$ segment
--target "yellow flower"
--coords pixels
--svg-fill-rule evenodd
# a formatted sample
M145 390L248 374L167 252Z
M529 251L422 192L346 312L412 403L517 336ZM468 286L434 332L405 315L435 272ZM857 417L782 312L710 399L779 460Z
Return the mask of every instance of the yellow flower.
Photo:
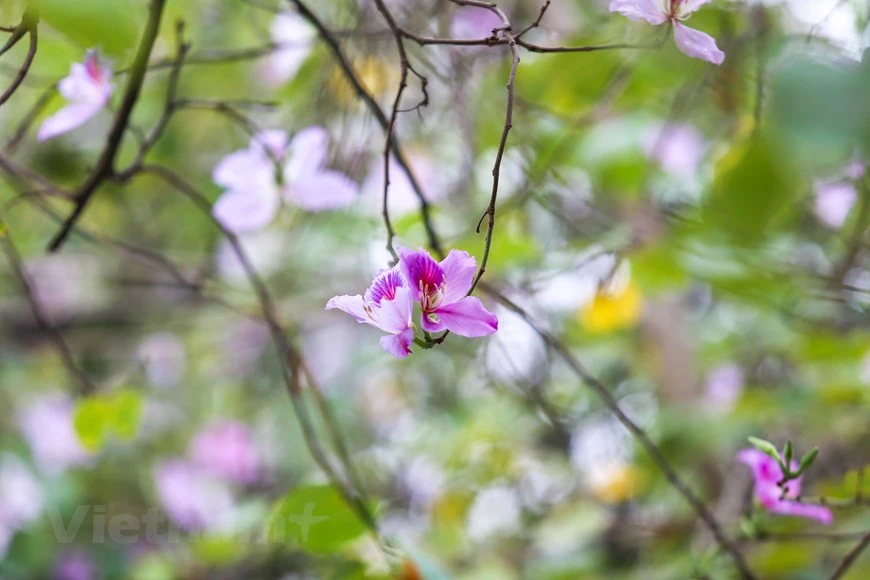
M639 492L642 481L641 473L639 469L631 465L625 464L617 464L608 466L602 466L595 476L590 478L588 485L591 495L601 501L612 503L620 503L632 498Z
M357 78L366 90L375 97L381 96L390 86L398 83L397 71L382 60L374 57L365 57L353 65L354 71ZM351 105L357 102L358 97L354 89L345 76L343 71L336 67L329 80L329 86L337 101L344 105Z
M583 327L590 333L603 334L634 326L639 319L642 311L643 299L639 288L633 282L629 282L621 289L615 290L599 289L594 299L582 308L579 313L579 318Z

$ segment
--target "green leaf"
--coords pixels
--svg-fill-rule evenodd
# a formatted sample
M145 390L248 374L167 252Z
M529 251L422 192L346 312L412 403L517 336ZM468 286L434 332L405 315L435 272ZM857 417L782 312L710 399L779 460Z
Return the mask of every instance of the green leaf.
M793 455L793 445L791 440L787 440L784 447L783 456L783 460L785 464L790 470L791 462Z
M797 476L802 475L805 471L809 469L815 460L819 452L818 448L814 448L808 452L801 458L799 467L796 474Z
M267 522L267 536L271 542L297 544L310 551L324 553L333 551L346 542L354 539L366 532L367 528L337 490L332 485L298 487L276 503Z
M73 416L74 428L83 446L90 450L95 451L101 449L110 437L116 436L122 439L129 440L135 436L138 430L141 415L142 403L141 395L134 391L126 389L112 393L93 395L84 399L77 404Z
M140 32L137 20L144 21L144 13L137 3L127 0L36 0L35 5L39 7L41 20L80 45L83 49L97 48L114 57L123 57L135 48Z
M777 448L770 442L762 439L750 436L748 440L754 447L777 461L781 464L782 462Z

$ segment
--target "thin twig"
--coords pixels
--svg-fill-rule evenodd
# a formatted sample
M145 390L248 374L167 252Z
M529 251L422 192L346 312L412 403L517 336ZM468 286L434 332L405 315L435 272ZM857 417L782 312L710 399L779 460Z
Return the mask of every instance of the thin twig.
M9 99L22 84L28 73L35 57L37 51L38 41L38 30L39 16L37 11L26 11L20 26L24 28L29 36L29 46L27 54L21 66L18 70L10 86L0 96L0 107Z
M832 575L830 576L830 580L837 580L845 576L846 573L852 566L863 552L870 544L870 532L867 532L860 542L848 553L846 555Z

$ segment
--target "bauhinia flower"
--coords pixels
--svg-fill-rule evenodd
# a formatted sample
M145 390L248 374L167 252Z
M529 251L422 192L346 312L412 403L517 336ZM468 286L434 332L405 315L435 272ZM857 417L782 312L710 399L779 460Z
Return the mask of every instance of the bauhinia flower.
M317 35L316 29L312 26L302 17L295 13L289 12L276 15L270 27L271 38L274 44L280 47L266 59L262 71L263 80L274 86L279 86L293 79L310 54Z
M411 352L410 346L414 339L414 329L412 321L413 311L413 292L397 266L377 276L363 296L357 295L345 295L333 297L326 305L326 310L337 308L351 315L359 322L374 326L389 334L380 339L380 343L387 352L399 358L404 358Z
M44 141L79 127L98 113L107 103L113 91L111 67L96 50L89 50L86 54L84 62L72 64L69 76L61 80L58 86L59 93L68 101L67 105L45 120L38 131L38 140Z
M652 25L657 26L670 21L674 27L674 40L679 50L690 57L697 58L719 65L725 60L725 54L716 45L715 39L705 33L688 27L682 24L689 16L711 0L612 0L609 6L609 12L617 12L634 21L645 21Z
M212 177L214 182L227 190L213 206L213 215L228 229L238 234L262 229L273 220L282 200L313 212L328 211L349 205L356 199L358 188L352 180L342 173L324 167L327 159L329 138L326 130L321 127L313 126L299 131L291 141L283 130L268 130L255 135L247 149L236 151L224 157L214 168Z
M801 495L801 477L796 478L782 484L783 472L776 460L756 448L749 448L738 452L737 459L749 467L752 471L755 482L754 490L756 498L765 509L773 513L802 517L817 520L824 524L829 524L834 520L830 509L824 506L805 504L793 500ZM792 469L797 470L798 462L792 461Z
M428 332L437 332L448 330L458 335L470 338L482 337L495 333L499 327L497 317L487 310L477 298L467 295L471 288L477 268L476 260L464 251L451 250L446 258L439 264L424 250L413 251L407 248L399 248L400 262L401 269L422 309L422 329Z

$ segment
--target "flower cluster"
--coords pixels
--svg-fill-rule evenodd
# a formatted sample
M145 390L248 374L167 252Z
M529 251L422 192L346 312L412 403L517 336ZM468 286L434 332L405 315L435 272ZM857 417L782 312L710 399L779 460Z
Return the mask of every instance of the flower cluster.
M474 338L490 335L498 330L498 319L476 298L469 295L477 268L476 260L465 251L451 250L443 261L437 263L427 251L399 248L400 262L394 267L378 275L363 295L345 295L333 297L326 305L327 310L337 308L356 318L358 322L372 325L389 334L379 340L384 349L400 359L411 353L410 346L415 340L415 327L413 323L414 302L418 303L422 311L421 328L426 333L448 330L463 337Z
M609 11L619 13L634 21L645 21L655 26L670 22L674 28L674 40L678 49L690 57L697 58L719 65L724 62L725 54L717 46L715 40L707 34L681 24L687 18L710 0L612 0L609 6Z
M343 173L325 168L328 155L329 135L323 127L311 126L298 132L292 139L283 130L269 130L261 132L253 137L248 148L230 153L215 166L212 176L213 181L227 190L213 206L213 215L228 229L237 233L256 231L268 225L274 218L282 200L312 212L332 210L349 205L355 201L358 191L357 185Z
M756 498L765 509L773 513L814 519L824 524L829 524L834 520L831 511L828 507L801 503L794 500L801 495L801 477L794 478L784 483L784 477L782 469L775 459L755 448L748 448L739 452L737 456L738 461L748 466L752 471L755 482L754 491ZM796 470L798 466L797 462L792 461L791 469Z

